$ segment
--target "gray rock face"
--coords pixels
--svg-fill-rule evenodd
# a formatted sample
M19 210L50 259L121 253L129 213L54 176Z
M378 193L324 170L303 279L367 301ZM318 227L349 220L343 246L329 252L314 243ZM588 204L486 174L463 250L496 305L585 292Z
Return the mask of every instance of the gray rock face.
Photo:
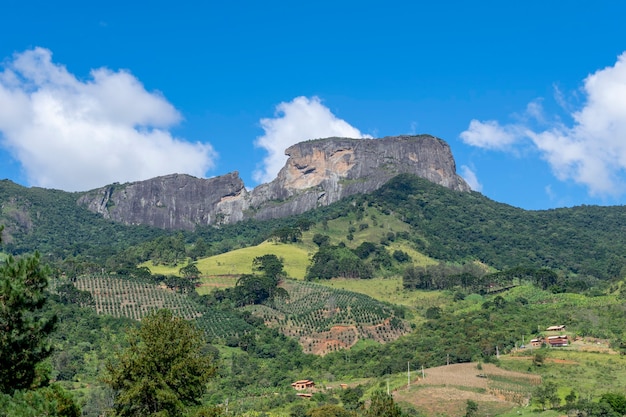
M109 219L127 224L146 224L162 228L191 230L198 225L216 225L236 222L248 218L264 220L303 213L314 208L330 204L350 195L374 191L399 173L411 173L454 190L470 192L470 187L456 173L455 163L448 144L442 140L429 135L388 137L379 139L326 138L299 143L287 149L288 161L273 182L260 185L248 194L237 172L209 179L200 179L186 175L175 174L123 185L115 184L89 192L79 199L79 203Z
M114 184L88 192L78 200L78 204L84 205L91 211L102 214L106 218L129 225L145 224L165 229L183 230L193 230L196 226L234 222L243 219L241 205L247 192L237 172L209 179L200 179L188 175L176 174L159 177L143 181L125 184ZM226 213L239 213L232 220Z

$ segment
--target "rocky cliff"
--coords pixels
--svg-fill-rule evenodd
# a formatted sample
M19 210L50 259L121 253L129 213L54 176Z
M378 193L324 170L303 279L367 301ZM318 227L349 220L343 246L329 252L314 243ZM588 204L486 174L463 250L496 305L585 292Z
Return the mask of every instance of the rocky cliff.
M300 214L317 207L330 204L350 195L374 191L394 176L403 173L410 173L455 190L469 191L470 187L456 173L455 163L449 147L443 140L428 135L387 137L380 139L327 138L302 142L290 147L285 152L289 157L276 179L269 183L260 185L249 193L236 172L209 179L201 179L185 175L176 174L128 184L113 184L84 194L77 202L110 219L127 224L146 224L167 229L192 229L199 225L212 225L237 222L246 218L267 219Z

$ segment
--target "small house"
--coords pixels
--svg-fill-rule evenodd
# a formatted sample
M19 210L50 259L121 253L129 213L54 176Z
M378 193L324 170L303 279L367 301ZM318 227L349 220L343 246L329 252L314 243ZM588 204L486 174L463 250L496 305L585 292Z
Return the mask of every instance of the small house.
M547 338L547 340L548 344L552 347L559 347L568 346L568 336L566 335L560 335L556 336L551 336Z
M537 338L535 339L531 339L530 343L531 347L536 348L541 348L543 344L543 339Z
M559 332L564 330L566 326L564 325L554 325L547 328L546 331L554 331Z
M312 381L307 379L305 380L300 380L295 382L291 384L294 389L300 391L313 388L316 384Z

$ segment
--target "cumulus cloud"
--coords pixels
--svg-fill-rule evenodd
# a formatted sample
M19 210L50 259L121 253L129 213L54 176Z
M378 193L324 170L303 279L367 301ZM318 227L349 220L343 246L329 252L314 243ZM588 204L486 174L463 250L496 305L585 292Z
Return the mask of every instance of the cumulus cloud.
M618 57L615 65L596 71L585 79L581 90L584 95L584 104L579 109L569 112L573 122L569 125L560 122L556 118L543 129L534 129L524 123L501 125L495 121L482 122L475 120L471 121L468 129L459 136L467 144L487 149L509 150L529 138L533 146L550 165L555 176L562 181L571 180L587 187L589 194L596 196L617 196L626 192L626 51ZM563 95L558 89L556 98L564 109L571 106L562 105Z
M460 174L462 178L466 181L473 191L481 192L483 188L482 184L478 180L477 176L473 169L465 165L462 165Z
M498 122L493 120L482 122L475 119L470 122L469 128L460 135L461 139L467 144L478 147L488 149L503 150L509 148L517 139L517 126L513 125L505 126L501 126Z
M254 172L254 179L259 182L268 182L274 179L279 171L285 164L287 157L284 153L285 149L294 144L305 140L330 137L371 138L371 136L363 134L345 121L336 117L328 108L323 105L318 97L309 98L301 96L295 98L289 102L282 102L276 106L275 117L261 119L260 123L265 133L256 140L255 145L266 150L268 154L264 159L261 168Z
M202 176L213 166L215 152L209 144L193 143L172 136L168 129L182 119L179 113L159 92L148 92L134 76L126 71L114 71L104 68L92 70L89 79L81 81L63 66L53 62L51 50L36 48L17 54L4 64L0 77L0 130L2 143L21 164L31 185L72 190L86 190L114 182L134 181L176 172Z

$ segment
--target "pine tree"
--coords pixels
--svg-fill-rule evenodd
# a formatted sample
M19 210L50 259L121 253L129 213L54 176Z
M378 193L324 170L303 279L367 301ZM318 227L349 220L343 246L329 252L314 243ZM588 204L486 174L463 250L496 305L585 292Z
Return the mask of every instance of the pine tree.
M51 354L51 347L48 341L49 334L53 331L57 317L45 316L43 309L47 296L45 291L48 285L48 270L41 265L39 254L16 259L11 256L0 266L0 392L11 394L16 390L30 388L39 380L43 381L42 376L37 374L37 365Z

